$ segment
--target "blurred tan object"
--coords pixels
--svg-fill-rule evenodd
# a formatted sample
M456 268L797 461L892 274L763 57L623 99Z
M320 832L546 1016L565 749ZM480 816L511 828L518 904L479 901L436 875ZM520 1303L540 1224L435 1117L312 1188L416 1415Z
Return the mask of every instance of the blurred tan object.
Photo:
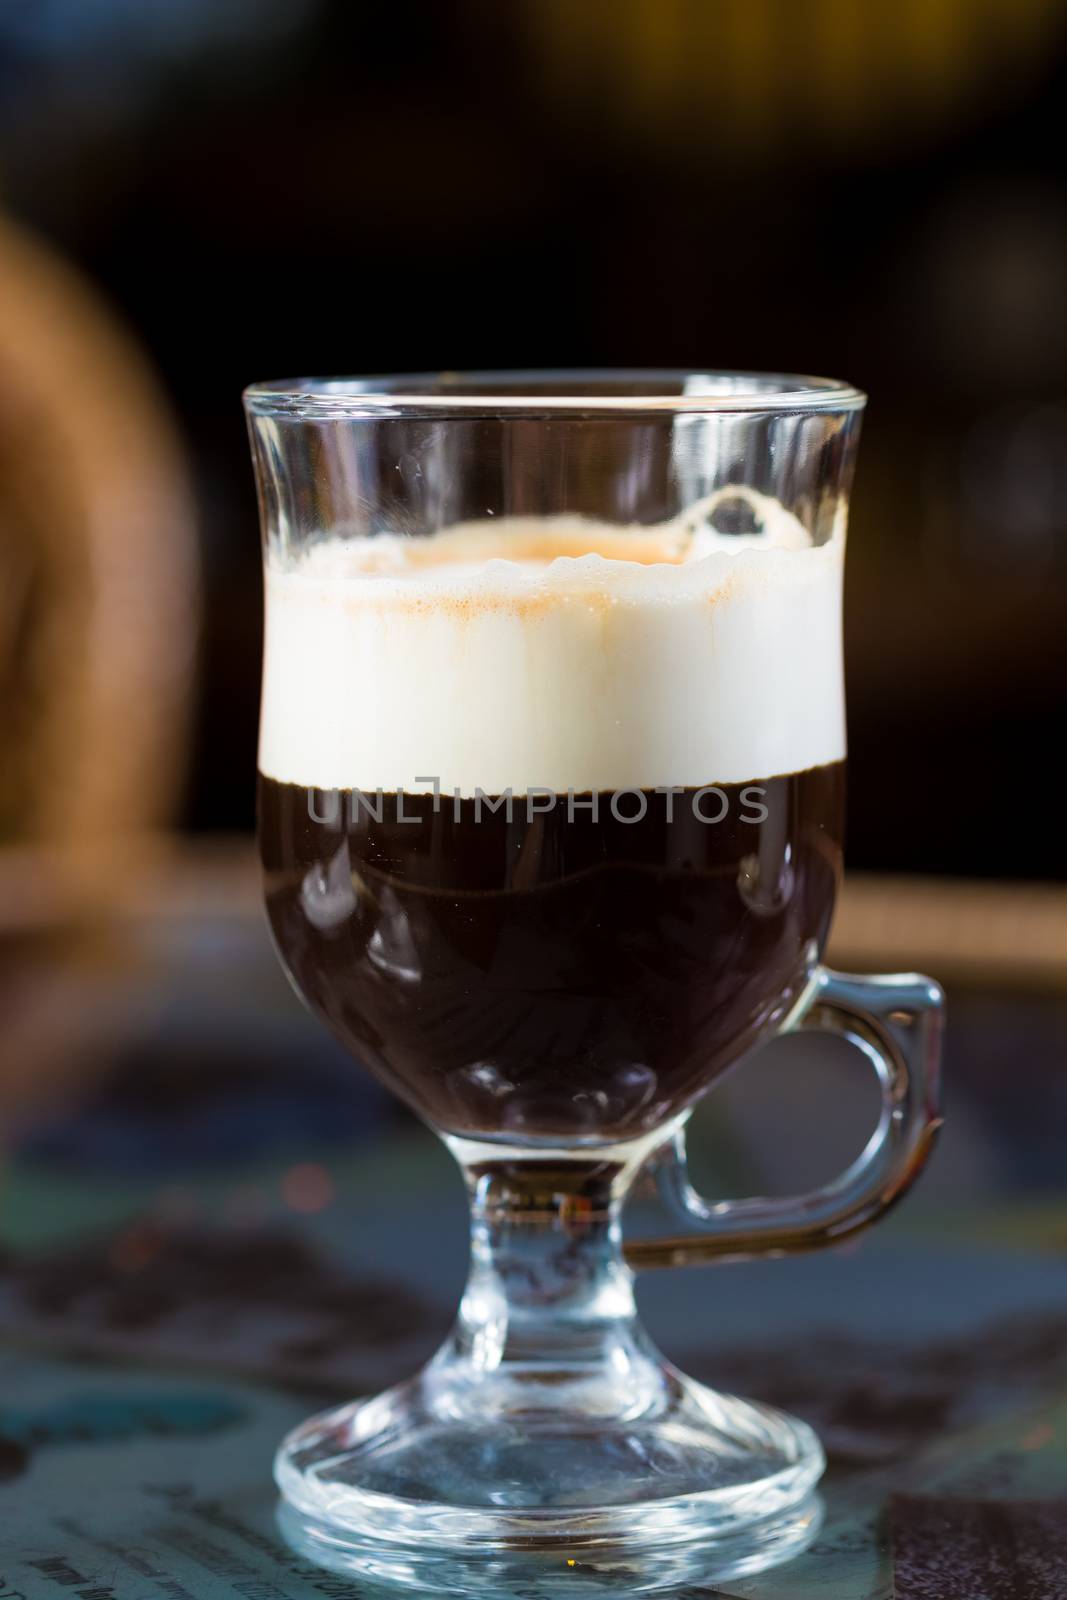
M851 874L847 876L831 935L829 957L836 966L857 970L933 970L944 983L1021 990L1067 990L1067 886L1041 883L1021 884L916 877Z
M566 104L593 128L624 128L670 142L683 154L690 138L702 160L711 144L720 155L756 154L785 146L795 150L837 139L845 152L868 138L890 138L897 147L934 127L953 122L975 102L1024 92L1065 21L1061 0L821 0L527 0L511 14L529 38L555 104Z
M198 614L198 570L192 497L180 445L162 393L133 342L83 279L44 245L7 220L0 220L0 698L4 747L0 776L0 844L30 840L87 864L109 857L129 835L171 822L179 801L185 762Z

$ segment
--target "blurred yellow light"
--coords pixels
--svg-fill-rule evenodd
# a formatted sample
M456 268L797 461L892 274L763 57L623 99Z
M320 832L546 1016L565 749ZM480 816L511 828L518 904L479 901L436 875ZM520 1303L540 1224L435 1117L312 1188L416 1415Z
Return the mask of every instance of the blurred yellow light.
M589 109L590 119L680 143L699 135L699 148L760 150L779 145L867 135L908 138L954 118L977 98L1004 95L1024 85L1065 18L1056 0L841 0L581 0L529 0L516 12L540 62L555 105Z

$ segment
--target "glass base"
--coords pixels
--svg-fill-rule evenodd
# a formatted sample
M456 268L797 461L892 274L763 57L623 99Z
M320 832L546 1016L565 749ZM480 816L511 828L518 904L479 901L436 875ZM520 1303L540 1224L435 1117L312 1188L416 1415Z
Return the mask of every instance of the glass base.
M619 1583L635 1594L764 1569L802 1551L817 1533L822 1509L813 1490L825 1464L820 1444L810 1427L768 1407L718 1394L633 1351L627 1372L462 1371L441 1356L412 1381L383 1395L315 1417L290 1434L277 1454L274 1472L285 1502L281 1522L288 1540L318 1564L388 1586L433 1593L486 1593L486 1583L540 1595Z

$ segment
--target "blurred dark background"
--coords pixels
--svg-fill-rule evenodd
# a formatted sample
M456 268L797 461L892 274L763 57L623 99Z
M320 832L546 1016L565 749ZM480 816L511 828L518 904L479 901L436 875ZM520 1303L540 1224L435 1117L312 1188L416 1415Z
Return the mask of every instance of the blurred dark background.
M77 266L142 348L190 465L201 597L150 631L184 627L197 649L175 680L189 692L188 760L155 813L197 832L251 827L260 622L256 512L240 407L241 386L258 377L465 367L639 364L811 371L849 378L871 393L851 527L848 633L852 769L849 861L856 868L1041 879L1065 876L1067 850L1050 758L1062 736L1067 678L1067 211L1063 106L1067 92L1065 8L1048 0L927 0L858 6L851 0L639 0L373 5L316 0L9 0L0 9L0 192L4 216ZM107 404L105 374L84 389L84 406ZM0 397L8 410L15 387L0 350Z

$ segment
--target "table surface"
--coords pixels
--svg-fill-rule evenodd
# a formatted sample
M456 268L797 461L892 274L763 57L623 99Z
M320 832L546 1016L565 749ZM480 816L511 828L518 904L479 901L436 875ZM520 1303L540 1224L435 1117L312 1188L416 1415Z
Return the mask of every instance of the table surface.
M256 908L244 903L142 909L105 933L26 927L0 943L0 994L32 1009L0 1023L8 1137L0 1234L0 1596L92 1595L94 1600L369 1593L323 1576L287 1551L276 1530L269 1461L278 1436L315 1406L399 1379L429 1354L446 1329L462 1282L466 1248L462 1189L445 1150L348 1061L287 991ZM871 1600L893 1594L883 1511L893 1491L1040 1499L1067 1493L1067 1179L1063 1158L1067 995L958 987L950 993L949 1122L933 1166L915 1194L861 1244L809 1259L650 1275L638 1292L652 1334L675 1361L707 1382L785 1405L817 1425L828 1448L825 1530L813 1550L778 1572L685 1594ZM715 1091L695 1118L695 1164L707 1190L725 1194L793 1190L829 1176L859 1147L873 1109L869 1085L817 1039L779 1040Z

